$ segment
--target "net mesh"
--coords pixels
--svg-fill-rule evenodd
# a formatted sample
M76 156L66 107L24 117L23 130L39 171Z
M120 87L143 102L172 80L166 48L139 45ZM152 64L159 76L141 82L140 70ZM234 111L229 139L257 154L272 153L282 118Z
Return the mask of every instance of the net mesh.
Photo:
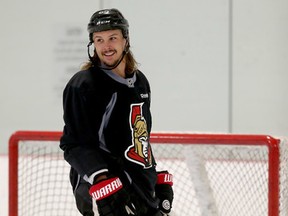
M69 165L64 161L63 154L58 148L59 148L56 142L32 141L27 141L19 143L18 170L18 215L25 216L51 216L68 215L66 216L80 215L77 211L71 187L69 181Z
M157 170L167 170L174 175L174 192L173 215L178 216L186 215L191 216L268 216L268 170L268 148L264 146L198 144L152 144L154 154L157 161ZM77 210L69 180L69 165L63 160L63 153L59 148L58 142L46 141L20 141L19 145L18 168L18 216L80 216ZM288 197L288 154L287 141L282 141L280 145L280 168L279 172L280 178L280 216L288 215Z

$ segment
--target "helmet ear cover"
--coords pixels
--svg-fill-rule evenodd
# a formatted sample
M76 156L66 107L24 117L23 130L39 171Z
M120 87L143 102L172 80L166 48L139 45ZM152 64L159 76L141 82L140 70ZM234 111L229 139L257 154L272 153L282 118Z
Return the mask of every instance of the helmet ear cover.
M129 38L129 26L128 22L124 17L119 10L115 9L105 9L96 12L91 16L87 29L89 34L89 38L90 42L93 42L93 33L96 32L119 29L121 30L124 38L128 40Z

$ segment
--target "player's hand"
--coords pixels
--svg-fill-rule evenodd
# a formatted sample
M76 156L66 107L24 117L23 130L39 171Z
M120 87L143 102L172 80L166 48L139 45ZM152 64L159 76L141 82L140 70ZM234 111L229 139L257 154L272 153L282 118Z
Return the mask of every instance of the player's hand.
M167 171L160 171L162 172L157 172L157 183L155 189L156 196L160 199L159 210L164 214L162 215L167 215L170 213L172 206L173 199L174 197L174 193L172 188L173 182L173 175L171 174Z
M91 196L95 199L97 204L98 210L100 216L124 216L137 215L135 207L133 203L130 199L130 196L128 192L122 184L121 180L117 177L112 177L114 178L109 178L101 181L95 184L90 188L89 192Z

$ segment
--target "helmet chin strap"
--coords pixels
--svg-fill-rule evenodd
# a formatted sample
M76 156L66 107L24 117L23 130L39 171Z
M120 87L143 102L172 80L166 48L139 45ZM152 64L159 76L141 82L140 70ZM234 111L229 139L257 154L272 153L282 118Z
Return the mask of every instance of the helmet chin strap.
M129 45L128 41L126 41L125 48L122 53L121 57L115 64L111 66L106 66L104 67L100 65L97 66L101 69L108 70L110 70L115 69L121 62L126 54L129 50ZM89 47L94 43L90 41L87 46L88 56L91 62L94 63L95 63L92 56L91 55L90 56Z

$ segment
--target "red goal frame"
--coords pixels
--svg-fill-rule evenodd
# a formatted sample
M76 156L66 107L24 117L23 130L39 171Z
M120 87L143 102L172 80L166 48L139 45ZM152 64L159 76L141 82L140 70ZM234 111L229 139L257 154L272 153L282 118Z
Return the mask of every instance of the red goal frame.
M156 133L152 133L150 138L152 143L158 143L200 144L240 145L267 146L268 150L268 216L279 216L279 188L280 190L279 182L280 154L279 146L280 140L267 135L252 135L230 134L208 134L178 133L165 133L160 132ZM56 131L17 131L9 138L9 216L18 216L18 145L20 141L31 141L35 140L52 141L59 141L62 134L62 132Z

